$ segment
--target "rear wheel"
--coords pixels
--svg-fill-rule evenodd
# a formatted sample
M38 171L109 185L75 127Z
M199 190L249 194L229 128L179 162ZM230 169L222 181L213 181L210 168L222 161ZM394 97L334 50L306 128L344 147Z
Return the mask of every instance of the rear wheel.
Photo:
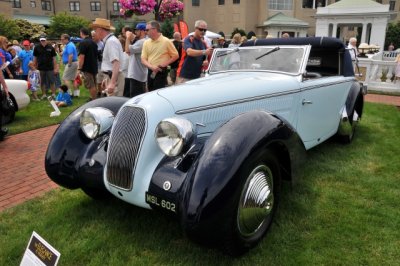
M359 116L356 110L353 110L352 114L349 117L349 121L351 128L351 130L347 133L349 134L341 135L340 136L340 141L343 143L347 144L351 143L354 137L355 131L359 120Z
M281 177L277 160L271 151L267 150L259 150L252 153L250 157L244 162L237 173L241 180L240 186L236 189L232 203L228 210L229 221L225 230L224 242L222 247L223 251L233 256L238 256L244 253L261 241L271 225L279 201Z

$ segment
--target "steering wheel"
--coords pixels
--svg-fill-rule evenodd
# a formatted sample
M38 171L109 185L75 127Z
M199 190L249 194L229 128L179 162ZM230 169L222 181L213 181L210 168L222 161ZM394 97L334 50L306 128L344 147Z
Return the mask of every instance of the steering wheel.
M321 78L322 76L320 73L316 72L306 72L304 76L307 78Z

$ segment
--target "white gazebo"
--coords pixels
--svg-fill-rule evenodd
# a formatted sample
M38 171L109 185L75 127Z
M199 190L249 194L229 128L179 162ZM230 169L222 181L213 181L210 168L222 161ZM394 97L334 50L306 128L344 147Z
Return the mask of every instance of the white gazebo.
M262 23L264 24L260 26L267 35L273 37L282 37L282 34L286 32L292 37L307 37L307 31L309 27L308 23L298 19L290 17L280 12L275 14L267 19L267 20Z
M316 36L324 36L340 38L347 42L347 38L344 38L345 30L354 30L355 32L353 37L358 37L360 43L365 43L377 45L383 50L385 41L386 27L392 13L389 10L389 5L384 5L371 0L342 0L340 1L325 7L318 7L316 15Z

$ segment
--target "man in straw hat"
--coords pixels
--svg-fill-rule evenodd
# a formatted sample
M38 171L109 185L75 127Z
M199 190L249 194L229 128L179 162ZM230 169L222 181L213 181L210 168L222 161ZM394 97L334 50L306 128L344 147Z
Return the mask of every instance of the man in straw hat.
M118 90L118 80L120 69L120 64L122 60L123 55L122 46L118 38L113 35L112 31L116 29L111 26L110 20L100 18L96 18L94 22L90 25L95 31L97 36L103 40L104 44L104 48L102 57L101 70L105 75L104 85L105 87L105 91L108 96L122 96L123 92Z

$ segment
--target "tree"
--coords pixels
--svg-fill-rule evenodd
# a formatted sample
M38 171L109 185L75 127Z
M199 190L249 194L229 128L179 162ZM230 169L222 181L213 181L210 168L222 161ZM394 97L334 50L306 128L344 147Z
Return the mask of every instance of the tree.
M386 35L385 44L385 48L387 48L392 42L396 49L400 47L400 42L399 38L400 34L400 22L396 22L398 23L390 23L387 30ZM384 48L383 50L385 50Z
M0 15L0 26L1 24L0 31L0 35L4 36L11 40L14 39L20 39L20 32L18 26L15 22L16 21L5 18L1 13Z
M172 21L170 19L166 19L161 25L161 31L163 35L164 36L171 39L173 38L174 28Z
M29 21L22 19L16 19L15 21L19 29L21 39L25 39L32 40L37 39L41 34L45 33L45 27L42 25L34 23L30 23Z
M48 31L48 34L53 37L60 37L60 35L65 33L71 36L75 36L79 35L79 32L82 27L89 27L91 22L91 21L83 17L79 16L75 16L68 14L65 12L63 13L59 13L55 15L50 18L50 23Z

